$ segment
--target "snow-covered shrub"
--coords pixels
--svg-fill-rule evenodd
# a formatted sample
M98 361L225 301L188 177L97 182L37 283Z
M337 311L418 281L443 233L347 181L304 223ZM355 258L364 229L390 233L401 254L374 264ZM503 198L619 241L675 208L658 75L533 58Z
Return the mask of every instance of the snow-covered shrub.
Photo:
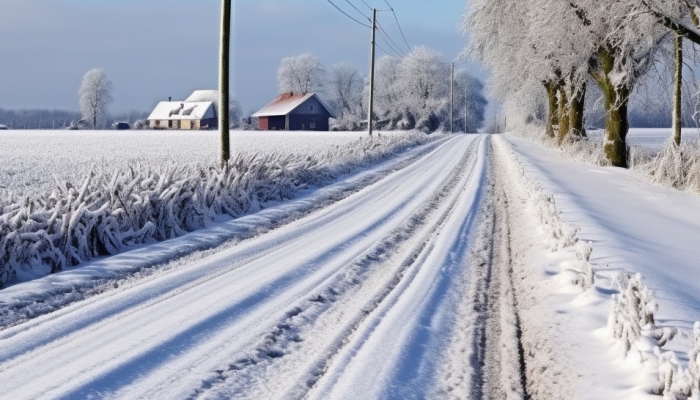
M629 277L626 288L619 293L612 296L613 300L613 308L608 321L614 337L622 343L624 356L627 356L633 345L642 337L642 328L653 328L655 323L654 314L657 311L658 307L652 291L643 283L640 273Z
M135 121L132 126L132 129L137 130L145 130L150 129L150 126L147 120L140 119Z
M669 139L664 144L661 150L656 156L648 158L642 162L638 162L632 166L633 170L648 178L651 182L662 184L674 188L698 194L700 194L700 144L696 141L683 143L681 146L677 146L673 140Z
M689 360L689 369L692 379L691 384L693 399L700 399L700 322L694 322L693 335L693 346L688 354Z
M654 347L654 353L657 357L658 363L658 368L659 386L652 391L653 394L663 395L664 400L674 400L687 399L691 392L691 384L692 378L690 372L680 364L674 352L670 351L666 352L662 352L658 347Z
M441 137L414 132L404 134L364 137L348 145L330 147L327 152L315 156L273 153L261 154L238 153L223 170L213 165L193 167L186 165L172 164L161 170L154 170L141 164L110 174L91 172L78 188L67 182L58 182L51 194L17 199L10 197L8 202L0 205L0 287L13 278L25 280L43 276L86 261L100 255L115 254L127 246L146 242L173 238L203 227L218 215L240 216L260 209L260 204L270 201L290 199L298 189L313 185L321 185L358 167L375 163L393 154Z
M592 287L594 283L595 272L590 263L590 259L593 249L591 242L587 242L579 241L576 245L576 255L578 260L582 262L582 270L576 280L576 284L586 290Z

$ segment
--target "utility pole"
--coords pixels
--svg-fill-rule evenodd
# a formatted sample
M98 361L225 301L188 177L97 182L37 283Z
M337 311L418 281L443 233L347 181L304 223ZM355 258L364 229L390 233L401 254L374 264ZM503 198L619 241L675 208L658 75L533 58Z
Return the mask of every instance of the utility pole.
M468 85L469 87L468 78L465 82L465 105L464 124L465 134L468 133L468 126L467 128L468 120L468 106L469 102L468 95Z
M219 96L218 119L220 138L220 161L223 169L227 165L230 158L229 106L229 75L230 53L231 4L232 0L222 0L221 32L219 68Z
M372 127L373 119L374 91L375 73L375 57L376 35L376 27L377 11L376 7L373 11L372 38L371 47L371 57L370 78L369 101L368 128L369 136L372 136L373 132L373 125Z
M454 133L454 79L454 63L452 63L451 66L451 98L450 119L450 133Z

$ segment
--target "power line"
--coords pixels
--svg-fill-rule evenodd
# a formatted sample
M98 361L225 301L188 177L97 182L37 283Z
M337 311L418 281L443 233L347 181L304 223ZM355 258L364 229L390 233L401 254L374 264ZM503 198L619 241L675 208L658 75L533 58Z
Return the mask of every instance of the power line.
M399 30L403 38L404 42L407 45L409 52L413 53L412 52L411 47L408 43L406 39L405 35L403 31L397 15L394 9L388 2L388 0L384 0L385 2L392 12L399 28Z
M371 10L374 10L374 8L368 5L365 1L366 0L361 0L361 2Z
M333 5L336 9L352 20L361 25L367 28L373 29L372 28L372 27L366 24L359 21L353 17L343 10L330 0L328 0L329 3Z
M389 56L393 58L399 58L401 57L396 57L395 55L390 53L385 50L377 43L374 44L384 53Z
M380 33L385 40L389 46L396 50L397 50L397 54L402 54L403 56L407 56L407 54L401 50L400 50L399 46L395 43L387 31L377 22L377 26L378 25L380 29Z
M378 28L379 26L379 33L382 37L386 43L400 58L402 54L405 57L407 57L406 53L405 53L399 49L389 35L379 23L378 21L377 23Z
M351 2L349 1L351 0L346 0L347 3L352 7L359 13L364 17L368 19L368 21L371 21L371 18L367 16Z

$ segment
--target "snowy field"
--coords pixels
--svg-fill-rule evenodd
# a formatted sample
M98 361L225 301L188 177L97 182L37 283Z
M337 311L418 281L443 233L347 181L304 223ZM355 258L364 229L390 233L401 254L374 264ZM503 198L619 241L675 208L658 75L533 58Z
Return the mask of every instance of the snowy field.
M111 171L128 168L139 163L152 169L160 170L173 163L189 165L210 165L217 162L219 151L218 131L68 131L60 130L40 131L10 130L0 132L0 199L9 192L19 195L50 192L56 183L56 178L78 184L92 171L99 172L104 171L111 176ZM266 132L234 131L232 135L232 152L297 154L302 155L318 155L337 145L345 145L367 134L362 132Z
M628 134L627 139L629 144L637 145L645 148L654 153L656 153L660 151L664 143L672 136L672 132L670 128L631 128ZM700 129L695 128L684 128L682 131L682 137L684 141L698 141ZM589 131L590 137L598 137L603 135L604 131L603 130Z

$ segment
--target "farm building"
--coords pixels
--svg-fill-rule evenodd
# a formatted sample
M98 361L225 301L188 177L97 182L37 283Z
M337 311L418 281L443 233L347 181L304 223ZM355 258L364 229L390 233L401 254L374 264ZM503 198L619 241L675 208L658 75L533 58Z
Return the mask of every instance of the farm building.
M150 128L155 129L174 129L193 130L218 129L217 107L214 100L217 94L217 91L195 91L186 101L174 101L160 102L153 111L148 118Z
M329 107L314 93L305 94L283 93L259 111L251 116L258 119L258 125L260 130L298 130L329 131L329 118L335 118L335 116Z

